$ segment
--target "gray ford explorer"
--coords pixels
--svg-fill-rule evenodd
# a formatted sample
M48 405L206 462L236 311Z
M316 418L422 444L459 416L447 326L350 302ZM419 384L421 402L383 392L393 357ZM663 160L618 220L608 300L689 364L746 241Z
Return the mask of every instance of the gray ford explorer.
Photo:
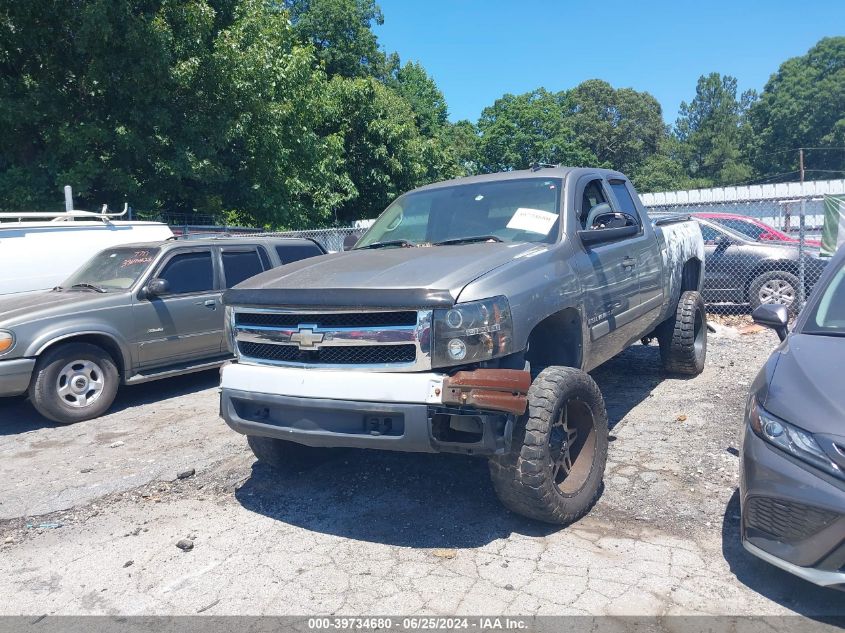
M132 244L111 248L97 254L59 286L50 291L27 293L0 298L0 397L27 393L35 408L47 418L64 424L99 417L109 408L120 384L132 384L217 367L231 356L223 342L224 315L220 299L224 290L262 272L284 264L326 253L322 246L308 239L264 238L221 238Z

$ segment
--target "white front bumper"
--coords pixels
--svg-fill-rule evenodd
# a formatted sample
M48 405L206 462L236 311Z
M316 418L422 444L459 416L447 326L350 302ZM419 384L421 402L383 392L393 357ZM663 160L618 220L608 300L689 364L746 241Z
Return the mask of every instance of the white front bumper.
M221 371L221 387L238 391L286 396L365 402L434 404L441 404L444 375L435 373L388 373L348 370L328 370L262 366L234 363L225 366Z

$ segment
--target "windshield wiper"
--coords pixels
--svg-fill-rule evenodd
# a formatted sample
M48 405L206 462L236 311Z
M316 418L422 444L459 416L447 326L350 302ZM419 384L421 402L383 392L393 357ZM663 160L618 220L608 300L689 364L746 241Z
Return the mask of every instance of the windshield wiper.
M93 290L100 293L104 293L108 292L103 288L89 283L79 283L71 285L70 288L80 288Z
M433 245L437 246L442 245L449 245L479 242L488 242L486 241L502 242L502 239L493 235L480 235L478 236L473 236L449 239L447 240L436 242Z
M397 239L399 240L394 240L378 242L375 242L368 245L359 247L353 250L372 249L397 246L400 247L412 247L416 245L414 243L407 240L401 239Z

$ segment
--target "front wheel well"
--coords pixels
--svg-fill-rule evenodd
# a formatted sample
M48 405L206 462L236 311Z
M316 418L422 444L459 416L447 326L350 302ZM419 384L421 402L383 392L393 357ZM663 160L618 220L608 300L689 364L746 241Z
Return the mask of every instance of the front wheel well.
M529 336L526 357L532 367L564 366L568 367L581 368L583 359L582 325L580 312L574 308L568 308L547 317L536 325Z
M64 344L75 343L87 343L99 347L107 352L117 367L120 376L124 376L124 359L123 354L119 345L114 339L107 335L103 334L80 334L58 339L51 342L41 348L38 353L39 357L46 353L46 352Z

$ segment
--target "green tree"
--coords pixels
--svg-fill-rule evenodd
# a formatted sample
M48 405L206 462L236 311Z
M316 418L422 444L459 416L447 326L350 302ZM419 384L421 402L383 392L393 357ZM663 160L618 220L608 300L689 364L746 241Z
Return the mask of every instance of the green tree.
M383 78L386 72L386 57L379 47L376 36L371 29L373 24L382 25L384 20L381 10L374 0L282 0L288 10L295 30L301 41L314 45L318 57L329 76L360 77L370 75Z
M679 155L687 174L707 186L729 184L747 180L752 174L752 169L745 158L750 144L750 127L747 120L747 112L756 97L752 90L737 96L737 80L732 77L712 73L699 78L696 89L696 95L690 103L682 102L674 131L676 138L681 142Z
M337 208L337 220L343 224L358 219L376 217L393 198L408 190L438 177L440 172L441 153L433 140L422 138L414 121L414 115L407 101L373 78L348 79L337 77L330 81L326 93L329 115L325 122L327 134L339 134L343 141L344 166L354 190L353 196ZM448 165L448 159L441 162Z
M759 99L752 108L750 118L756 134L756 152L755 163L760 173L768 175L797 170L797 151L789 151L799 147L844 147L845 143L845 36L823 38L805 55L787 60L768 81ZM845 173L845 151L834 151L807 150L806 161L808 169L828 171L810 171L807 176L821 178L841 178ZM793 174L783 178L795 178Z
M479 168L482 173L526 168L534 162L549 163L561 163L569 165L596 165L597 158L579 143L568 119L564 93L552 93L541 88L521 95L506 94L482 112L478 125L480 133L479 148Z
M408 62L396 71L394 81L390 82L395 91L409 103L414 112L418 128L424 136L431 137L439 133L447 122L448 112L445 98L434 81L427 73L420 63Z
M445 147L452 152L459 174L466 175L473 175L479 173L479 135L478 128L471 122L467 120L461 120L451 124L447 123L441 134Z
M599 164L632 174L651 156L657 152L659 145L666 135L660 104L651 94L627 88L615 89L605 81L594 79L582 83L567 93L567 102L570 115L570 123L579 143L592 152Z
M323 127L325 76L316 66L311 47L299 46L284 12L262 0L190 0L150 0L141 3L124 0L35 1L3 4L0 24L0 125L5 133L0 149L0 199L8 209L56 207L63 183L73 185L81 206L128 199L138 209L226 214L251 222L276 225L328 221L332 210L353 193L342 166L342 138L316 132Z

